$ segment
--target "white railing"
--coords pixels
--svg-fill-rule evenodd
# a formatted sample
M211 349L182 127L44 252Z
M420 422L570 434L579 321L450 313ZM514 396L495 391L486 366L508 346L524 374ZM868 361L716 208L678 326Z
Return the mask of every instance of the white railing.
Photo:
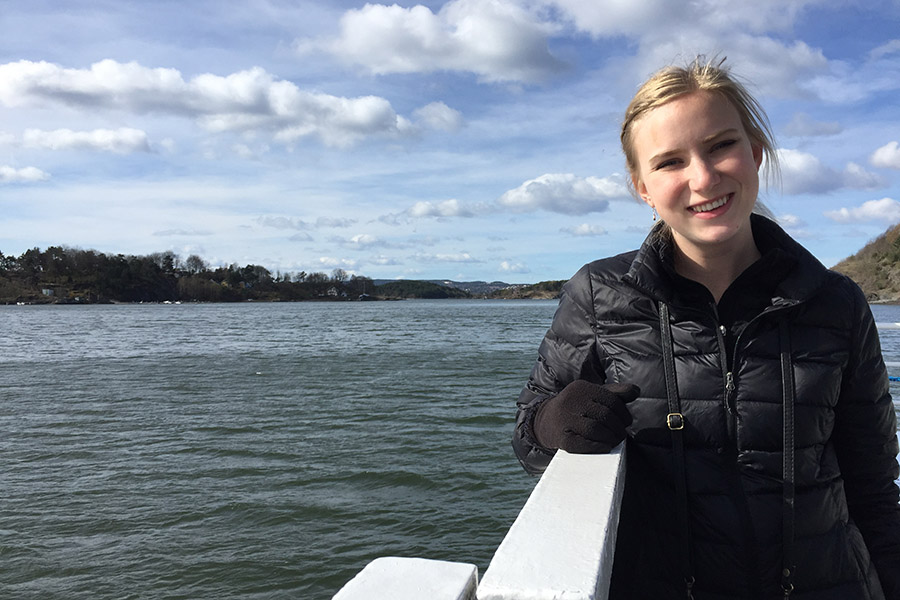
M416 558L384 557L373 560L334 596L332 600L474 600L477 583L477 569L474 565Z
M559 451L552 461L494 555L479 585L477 567L470 564L412 558L386 557L372 561L334 596L332 600L607 600L625 472L624 449L621 445L609 455L574 455Z
M461 563L395 557L376 559L340 590L333 600L518 600L603 600L607 599L624 478L624 450L621 446L608 455L575 455L559 451L549 465L499 547L479 584L475 566Z
M477 600L590 600L607 598L625 474L624 446L620 446L615 452L607 455L576 455L558 452L495 553L477 592Z

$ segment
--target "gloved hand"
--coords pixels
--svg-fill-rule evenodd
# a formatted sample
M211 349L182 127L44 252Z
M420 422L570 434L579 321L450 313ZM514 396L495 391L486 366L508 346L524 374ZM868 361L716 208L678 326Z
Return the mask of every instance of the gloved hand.
M633 384L596 384L583 380L576 380L538 407L534 420L533 431L538 443L547 448L554 449L558 448L568 452L582 454L607 453L625 439L627 426L631 424L632 418L625 404L639 397L640 389Z

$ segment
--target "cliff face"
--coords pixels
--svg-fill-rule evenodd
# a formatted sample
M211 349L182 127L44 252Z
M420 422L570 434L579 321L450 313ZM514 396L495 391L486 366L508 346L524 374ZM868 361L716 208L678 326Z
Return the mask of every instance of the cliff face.
M857 253L835 265L833 269L850 277L861 287L870 302L900 303L900 224L891 227L876 239L870 242Z

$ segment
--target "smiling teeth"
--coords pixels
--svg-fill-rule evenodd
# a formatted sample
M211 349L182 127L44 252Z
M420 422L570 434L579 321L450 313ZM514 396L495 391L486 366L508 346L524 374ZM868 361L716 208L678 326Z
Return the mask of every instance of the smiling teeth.
M691 209L695 212L707 212L715 209L724 205L730 197L730 195L724 196L718 199L706 204L694 207Z

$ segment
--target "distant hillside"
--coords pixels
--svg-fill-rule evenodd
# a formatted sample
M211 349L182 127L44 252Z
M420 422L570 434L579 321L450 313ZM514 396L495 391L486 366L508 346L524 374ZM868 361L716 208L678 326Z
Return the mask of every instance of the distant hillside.
M466 292L474 296L489 296L496 291L508 288L511 284L499 281L489 282L480 281L458 282L450 280L430 280L430 282L455 288Z
M835 265L832 269L847 275L859 285L870 302L895 303L900 302L900 224L890 228L883 234L863 247L859 252Z
M450 280L377 280L336 269L329 275L321 272L273 273L261 265L211 267L197 254L184 259L170 251L143 256L108 255L94 250L55 246L44 249L32 248L17 256L0 254L0 304L61 304L159 302L326 301L473 298L552 298L558 295L561 282L544 282L532 285L513 284L497 281L458 282Z
M534 284L511 284L499 281L489 282L480 281L458 282L450 280L377 280L373 281L376 286L375 292L379 297L394 298L480 298L503 299L552 299L558 297L565 280L555 281L546 281Z
M461 282L450 280L397 280L375 279L374 283L380 290L381 286L399 281L418 281L422 283L427 283L443 287L447 287L462 291L476 297L489 296L496 291L510 287L512 284L499 281L490 282L478 281L473 281Z
M566 280L556 280L554 281L545 281L530 285L513 285L493 292L490 297L494 298L509 299L551 299L558 298L561 292L562 287Z
M392 280L380 284L376 281L376 288L374 292L378 297L387 298L412 298L431 299L464 298L469 297L468 292L457 288L427 281L413 280Z

